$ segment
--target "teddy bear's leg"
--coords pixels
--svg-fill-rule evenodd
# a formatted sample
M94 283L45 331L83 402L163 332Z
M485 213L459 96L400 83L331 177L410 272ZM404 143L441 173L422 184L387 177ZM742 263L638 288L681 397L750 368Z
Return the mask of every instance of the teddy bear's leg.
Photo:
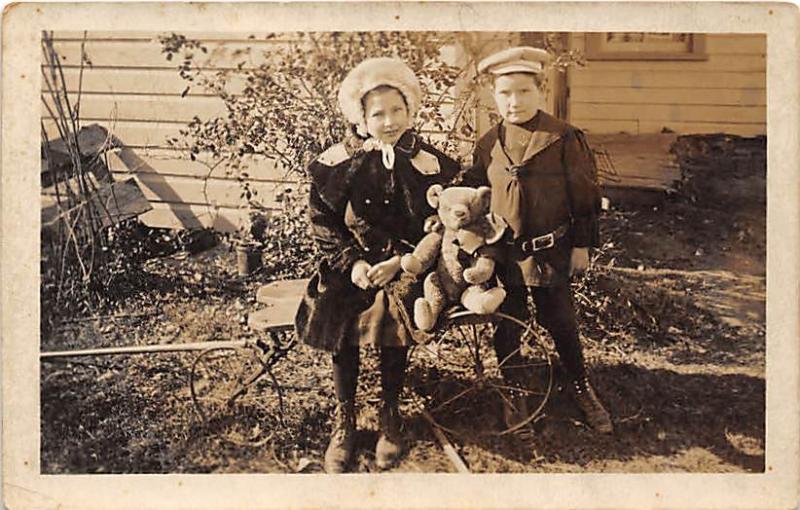
M461 301L463 306L468 310L478 314L487 314L494 313L500 306L505 298L506 294L505 290L501 287L495 287L488 290L476 285L468 287L462 294Z
M472 267L465 269L463 274L466 282L475 285L479 285L489 280L494 272L495 266L495 261L489 257L479 256Z
M414 312L414 320L418 329L425 331L429 331L433 329L440 314L445 305L446 297L441 284L438 274L434 272L429 274L426 278L423 284L423 289L424 297L420 298L415 301Z

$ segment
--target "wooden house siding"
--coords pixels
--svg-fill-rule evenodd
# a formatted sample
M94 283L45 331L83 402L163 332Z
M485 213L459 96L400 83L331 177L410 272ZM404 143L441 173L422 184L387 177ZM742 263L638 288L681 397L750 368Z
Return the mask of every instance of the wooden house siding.
M586 68L569 69L568 78L569 95L567 108L569 121L592 133L603 134L623 132L633 134L659 133L665 128L681 134L720 132L748 136L766 134L766 36L758 34L707 34L705 47L706 59L689 61L673 60L588 60ZM572 34L571 47L585 52L585 34Z
M165 227L186 227L211 226L222 231L234 230L241 221L241 184L222 167L208 168L209 155L201 154L193 162L185 152L172 149L165 142L196 116L204 120L226 113L222 99L197 87L190 87L178 74L179 55L168 61L155 32L89 32L85 41L83 32L55 33L55 44L73 100L80 87L82 124L98 123L106 127L127 146L109 157L110 168L118 179L134 176L154 208L141 218L149 225ZM724 132L745 135L766 133L766 37L759 35L708 35L706 43L707 61L590 61L585 69L570 69L567 78L568 96L566 104L568 120L594 134L627 132L633 134L659 133L665 127L680 133ZM202 41L208 50L205 66L210 69L230 68L246 54L247 66L256 66L266 59L262 50L290 42L286 39L267 39L267 34L195 33L186 36ZM297 183L267 158L251 158L245 162L254 189L269 207L278 208L274 194ZM513 44L527 44L527 39L508 33L483 33L475 36L487 53ZM57 130L43 105L41 113L48 136L57 137ZM490 125L485 112L473 112L473 120L481 133ZM584 49L584 35L577 33L570 36L571 48ZM79 68L82 43L91 63L80 76ZM454 62L464 62L464 54L456 47L447 52ZM242 80L231 80L228 92L236 93L243 88ZM484 89L481 104L492 109L491 93ZM552 94L548 98L549 111L559 99ZM435 131L424 132L431 137L443 136Z
M152 226L190 228L208 226L224 231L236 230L245 215L240 208L242 186L222 165L211 170L206 163L208 155L200 154L193 162L186 152L170 149L166 143L167 138L179 135L179 130L195 116L204 119L225 114L225 107L221 99L194 86L184 93L188 83L179 76L177 68L181 56L168 60L162 50L157 33L141 32L89 32L85 41L83 32L54 34L55 47L61 58L66 82L72 98L81 90L80 114L82 125L98 123L109 129L127 148L109 154L109 164L117 180L133 174L154 209L143 215L141 220ZM265 39L266 34L250 34L197 33L186 35L202 41L208 50L207 68L231 68L241 52L251 48L246 67L256 66L264 61L262 50L288 41L280 39ZM264 158L251 158L246 161L252 186L265 205L272 208L280 207L273 199L277 192L296 183L272 162ZM43 105L42 114L48 136L57 137L57 131ZM81 44L91 63L80 75ZM230 92L241 90L242 82L233 80Z

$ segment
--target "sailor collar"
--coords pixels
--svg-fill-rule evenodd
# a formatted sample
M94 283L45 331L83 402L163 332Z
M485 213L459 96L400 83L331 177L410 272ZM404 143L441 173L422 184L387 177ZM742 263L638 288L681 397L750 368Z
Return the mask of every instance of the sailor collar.
M534 118L520 126L531 131L531 136L519 163L513 162L503 146L506 128L504 121L497 125L497 136L492 151L493 159L497 158L501 161L506 161L509 167L520 167L525 165L538 154L563 137L567 131L567 125L561 121L540 110Z

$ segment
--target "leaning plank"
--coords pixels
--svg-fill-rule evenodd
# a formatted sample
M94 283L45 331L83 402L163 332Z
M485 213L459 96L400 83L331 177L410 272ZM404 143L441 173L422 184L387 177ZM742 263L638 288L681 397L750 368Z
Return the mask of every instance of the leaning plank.
M453 465L457 472L462 473L470 473L469 469L458 454L452 444L445 435L438 427L427 411L423 410L422 415L428 422L436 438L448 459Z
M166 352L200 351L212 349L234 349L246 347L247 343L246 339L238 341L221 341L199 342L179 344L143 345L101 348L67 351L50 351L40 352L40 360L54 360L60 358L80 357L89 356L124 355L157 353Z
M42 210L42 227L50 227L65 216L83 207L91 207L96 215L101 221L103 227L118 223L123 220L138 216L152 209L152 207L133 178L124 181L100 185L91 198L68 209L61 208L53 199L52 195L44 197L45 206Z

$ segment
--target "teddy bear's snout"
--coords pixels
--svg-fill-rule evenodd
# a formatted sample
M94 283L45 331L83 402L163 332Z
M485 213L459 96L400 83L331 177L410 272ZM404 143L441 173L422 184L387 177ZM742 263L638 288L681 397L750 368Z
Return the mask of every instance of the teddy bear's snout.
M452 213L458 220L463 220L467 218L469 214L469 210L468 209L464 207L465 208L453 208Z

